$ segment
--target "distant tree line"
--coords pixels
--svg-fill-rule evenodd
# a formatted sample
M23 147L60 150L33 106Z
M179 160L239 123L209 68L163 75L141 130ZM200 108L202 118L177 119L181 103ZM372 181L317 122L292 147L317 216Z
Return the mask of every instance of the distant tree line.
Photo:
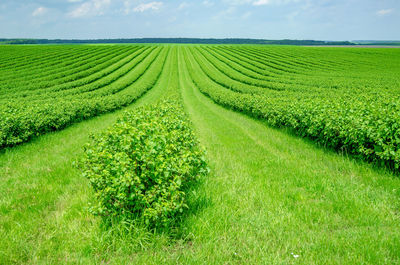
M251 39L231 38L220 39L208 38L133 38L131 39L84 39L80 40L74 39L25 39L0 39L0 44L82 44L121 43L152 43L171 44L175 43L180 44L259 44L282 45L353 45L356 44L348 41L328 41L306 40L292 40L288 39L280 40Z
M396 46L400 45L400 41L390 40L381 41L367 40L354 40L356 41L352 41L357 45L375 45Z

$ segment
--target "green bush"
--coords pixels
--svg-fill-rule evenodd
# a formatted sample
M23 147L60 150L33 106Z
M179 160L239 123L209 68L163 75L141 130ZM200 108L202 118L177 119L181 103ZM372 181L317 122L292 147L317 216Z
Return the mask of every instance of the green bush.
M92 208L93 212L106 218L115 218L127 221L139 221L150 227L167 227L173 225L177 215L182 214L187 207L185 191L203 175L208 171L203 152L199 149L197 141L180 106L174 102L164 100L164 102L131 112L127 112L109 129L103 134L93 137L93 141L85 147L85 154L82 165L83 173L89 180L95 192L96 203Z

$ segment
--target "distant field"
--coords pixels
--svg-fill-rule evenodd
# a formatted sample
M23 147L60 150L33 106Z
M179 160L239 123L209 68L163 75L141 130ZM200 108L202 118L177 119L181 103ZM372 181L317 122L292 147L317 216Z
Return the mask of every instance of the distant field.
M33 45L29 46L0 46L0 195L0 264L27 263L78 263L231 264L400 264L400 180L398 176L400 160L400 54L398 50L369 46L364 48L229 45ZM101 228L100 219L89 213L87 207L95 198L87 180L73 164L83 156L83 147L91 134L104 132L124 111L172 98L179 109L189 117L190 124L206 152L211 171L188 199L196 202L180 225L165 233L159 233L139 227L114 234Z

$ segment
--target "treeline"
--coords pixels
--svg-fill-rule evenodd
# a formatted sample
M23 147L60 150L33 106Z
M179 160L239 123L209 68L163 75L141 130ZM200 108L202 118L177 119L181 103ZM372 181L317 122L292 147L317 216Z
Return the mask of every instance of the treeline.
M396 46L400 45L400 41L383 41L365 40L354 40L356 41L352 41L357 45L377 45L392 46Z
M107 43L153 43L170 44L174 43L187 44L259 44L282 45L354 45L354 43L347 41L327 41L305 40L291 40L287 39L281 40L249 39L233 38L218 39L209 38L134 38L130 39L92 39L88 40L82 39L83 40L71 39L70 40L64 39L0 39L0 44L84 44Z

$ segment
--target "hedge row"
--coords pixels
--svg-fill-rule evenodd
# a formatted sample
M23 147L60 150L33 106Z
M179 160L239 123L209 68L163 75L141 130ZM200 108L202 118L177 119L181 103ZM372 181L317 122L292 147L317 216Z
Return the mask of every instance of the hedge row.
M222 105L266 121L273 126L290 128L299 135L307 137L328 147L345 151L368 160L377 162L398 170L400 166L400 96L389 91L381 90L375 92L361 91L350 91L342 90L339 95L336 91L305 91L301 94L289 91L270 91L264 95L260 95L241 93L224 87L212 81L202 70L195 58L190 53L186 53L189 72L194 82L201 92L212 98L215 102Z
M77 88L77 92L82 92L76 95L64 95L63 91L68 93L75 90L73 89L66 90L59 92L58 97L50 98L46 98L42 100L29 102L17 101L7 103L0 107L0 148L9 147L28 141L35 136L62 129L73 123L81 121L104 113L109 112L130 104L154 86L161 74L168 52L167 48L158 53L154 54L150 57L146 57L144 63L136 65L133 69L123 69L123 74L116 72L99 80L100 83L92 83L88 85ZM24 105L23 109L19 105Z

